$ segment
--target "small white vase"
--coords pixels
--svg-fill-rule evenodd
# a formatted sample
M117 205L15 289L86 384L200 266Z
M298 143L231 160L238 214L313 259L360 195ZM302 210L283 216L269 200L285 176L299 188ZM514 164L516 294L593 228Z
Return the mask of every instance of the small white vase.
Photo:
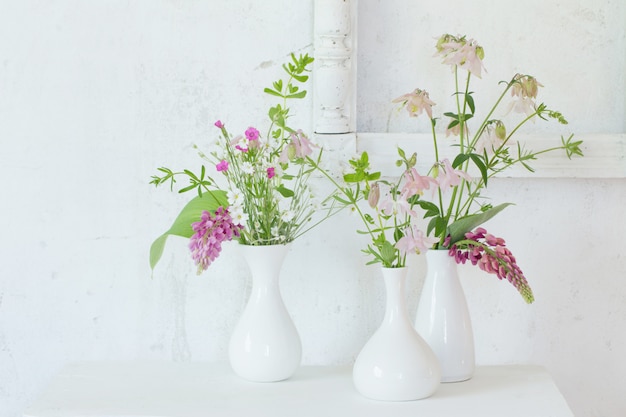
M406 268L382 268L386 291L386 309L383 322L374 334L364 346L356 359L353 369L353 380L356 390L364 396L371 399L389 401L406 401L422 399L431 396L440 384L440 369L436 357L428 345L415 330L409 318L406 306L405 294Z
M254 382L273 382L290 378L300 365L302 348L299 335L285 306L279 288L279 277L282 264L290 245L277 245L257 246L239 245L252 274L252 289L250 297L241 317L232 334L229 345L229 359L233 371L241 377Z
M473 376L475 368L474 340L470 316L466 300L459 278L455 259L448 254L448 250L431 250L426 253L427 265L427 272L416 315L415 326L418 332L431 347L439 359L442 372L442 382L457 382L469 379Z

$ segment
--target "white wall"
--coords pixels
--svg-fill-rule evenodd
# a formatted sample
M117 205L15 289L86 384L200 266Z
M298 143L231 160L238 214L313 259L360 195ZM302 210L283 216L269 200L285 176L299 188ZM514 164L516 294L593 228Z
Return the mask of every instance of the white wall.
M158 166L195 167L199 162L191 145L205 143L215 131L211 123L218 118L242 129L264 119L268 105L261 93L290 51L312 52L312 1L70 1L0 0L0 176L3 185L0 206L0 416L15 417L39 394L54 373L70 361L92 359L224 360L228 337L245 302L248 274L233 244L204 276L196 276L183 241L172 239L152 279L147 260L147 248L183 205L187 197L152 188L147 182ZM537 302L527 307L511 286L469 268L461 269L474 322L479 364L535 363L547 366L577 417L625 415L626 335L626 261L621 250L626 227L621 219L626 200L625 179L537 179L496 179L489 194L496 200L517 203L489 224L489 229L507 239L535 290ZM443 31L464 31L479 39L494 54L516 63L530 55L531 70L546 86L547 100L569 115L573 132L625 132L624 114L624 4L609 1L524 2L524 10L507 1L512 17L492 28L493 17L502 18L503 10L485 13L488 4L462 11L454 1L423 14L414 3L360 1L360 130L385 130L389 99L414 86L415 58L400 57L413 39L415 52ZM286 262L282 281L285 299L303 338L305 364L349 363L381 319L383 294L378 269L365 266L358 252L363 242L355 233L357 219L342 214L296 242ZM380 39L416 26L422 29L391 52ZM425 265L422 258L414 259L410 306L414 311ZM311 129L309 100L296 109L301 126ZM487 65L496 77L500 65L496 58ZM533 47L545 39L562 48ZM507 45L519 46L516 54L501 51ZM424 79L441 79L439 67ZM413 129L399 120L393 130ZM378 78L376 89L367 85L375 74Z

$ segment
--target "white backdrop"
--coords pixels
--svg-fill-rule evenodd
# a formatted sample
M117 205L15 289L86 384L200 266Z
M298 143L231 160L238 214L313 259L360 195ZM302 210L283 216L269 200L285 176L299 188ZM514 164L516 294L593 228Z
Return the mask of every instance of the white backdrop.
M218 118L239 129L263 122L269 104L260 91L279 74L279 66L291 51L312 52L313 1L146 0L142 1L0 0L0 277L0 417L17 417L64 364L78 360L225 360L227 340L247 297L248 273L234 245L226 248L221 259L206 273L197 277L182 240L171 239L153 277L147 262L149 245L169 224L188 197L149 187L148 180L160 165L195 168L199 163L192 145L206 143L214 132L213 121ZM506 238L535 291L537 302L527 307L511 286L468 267L461 270L473 319L479 364L534 363L548 368L577 417L625 416L626 360L626 261L622 253L626 179L495 179L488 193L496 200L517 203L488 224L489 231ZM360 0L358 129L368 131L399 131L416 129L399 118L388 128L389 100L425 82L438 83L447 76L431 55L432 38L446 31L468 33L487 48L487 68L496 80L508 77L510 69L534 73L545 86L545 100L569 115L571 132L626 132L624 78L626 5L606 0L499 2L496 9L486 1L472 2L472 8L448 0L431 5L424 2ZM383 290L377 268L364 266L356 219L346 214L333 219L295 243L283 269L283 293L304 342L304 364L349 364L382 318ZM423 258L412 260L410 307L414 311L424 270ZM311 100L294 109L298 125L311 130Z

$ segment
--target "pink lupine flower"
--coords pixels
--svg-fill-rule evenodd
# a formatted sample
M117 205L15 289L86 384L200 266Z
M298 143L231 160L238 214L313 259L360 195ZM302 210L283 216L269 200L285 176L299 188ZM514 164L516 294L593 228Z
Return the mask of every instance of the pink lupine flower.
M436 103L429 99L429 93L420 89L415 89L413 92L405 94L391 101L394 103L402 103L402 106L406 107L410 117L416 117L420 114L425 111L432 120L432 108Z
M274 167L270 167L266 169L267 174L267 178L270 179L274 177L275 175L275 169Z
M246 138L250 141L254 141L258 140L259 136L260 136L259 132L256 128L252 127L249 127L245 132L245 134Z
M223 129L224 127L224 125L222 121L221 120L217 120L214 124L217 128Z
M220 172L224 172L228 170L228 162L225 160L221 160L216 166L217 171Z
M404 231L405 235L396 242L395 246L400 252L402 256L404 256L409 253L414 253L418 254L429 249L432 245L438 241L438 239L428 237L415 225L413 225Z
M439 188L443 191L447 190L448 188L456 186L460 184L462 179L464 179L467 181L471 181L471 176L467 173L465 171L454 169L448 159L444 159L439 164L441 168L437 177L437 181Z
M219 206L214 215L207 211L203 211L200 221L196 222L191 225L194 232L190 239L189 248L196 265L198 274L207 269L210 265L220 254L222 242L231 240L235 237L239 237L242 226L235 225L227 209Z
M513 285L528 303L532 303L534 299L532 291L521 269L517 264L514 256L506 246L505 240L487 233L484 228L478 228L473 232L469 232L465 234L465 239L458 242L449 249L449 254L454 257L457 263L462 264L469 260L473 265L477 265L480 269L488 273L494 274L501 280L506 279Z

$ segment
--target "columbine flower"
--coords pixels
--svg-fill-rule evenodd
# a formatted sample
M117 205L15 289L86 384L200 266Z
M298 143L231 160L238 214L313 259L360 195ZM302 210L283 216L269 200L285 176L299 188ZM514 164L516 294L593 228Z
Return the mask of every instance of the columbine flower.
M520 267L517 265L516 260L508 248L506 248L504 239L491 235L483 228L478 228L473 232L469 232L465 234L465 239L458 242L449 249L449 254L454 257L457 263L464 263L468 260L474 265L478 265L480 269L488 273L495 274L500 280L507 279L520 293L527 303L531 303L535 300L532 291Z
M216 166L217 171L220 172L224 172L228 170L228 162L225 160L221 160Z
M484 67L481 60L484 59L484 49L472 39L468 40L464 37L456 37L445 33L438 41L437 46L437 53L434 55L443 57L442 63L450 65L454 68L456 66L466 70L481 79L481 71Z
M207 269L210 265L220 254L222 242L231 240L235 237L239 237L241 226L235 225L227 209L219 206L214 215L207 211L203 211L200 221L196 222L191 225L194 233L190 239L189 246L194 260L198 268L198 274Z
M303 158L310 155L312 152L312 147L315 146L302 131L303 130L299 130L291 134L291 142L294 146L295 156L298 158Z
M430 189L430 185L437 185L437 181L429 176L421 176L414 167L404 173L405 184L402 189L402 193L406 193L408 199L409 198L415 195L423 195L423 190L427 190Z
M465 172L461 170L454 169L451 164L447 157L438 164L440 168L444 168L438 170L437 182L441 190L444 191L451 187L457 186L461 183L462 179L469 181L471 181L471 176Z
M428 114L429 118L432 118L432 107L436 104L429 99L428 92L420 89L415 89L413 92L405 94L391 101L394 103L402 103L402 106L406 107L410 117L416 117L424 111Z
M503 123L499 119L487 125L475 145L475 151L478 153L482 153L485 149L490 154L501 147L506 137L506 129Z
M509 111L512 109L516 112L525 114L528 116L534 114L536 105L534 100L537 96L538 92L538 88L543 86L536 78L529 75L516 74L512 81L511 92L512 97L518 97L511 103Z
M435 243L439 240L437 239L428 237L415 225L413 225L409 228L405 229L403 237L396 242L395 246L400 252L402 256L404 256L409 253L414 253L419 254L423 251L425 251Z
M401 193L395 200L391 195L387 195L385 199L380 202L379 207L382 212L386 215L390 216L403 215L417 216L417 213L411 209L411 204L407 200L408 196L407 193Z

